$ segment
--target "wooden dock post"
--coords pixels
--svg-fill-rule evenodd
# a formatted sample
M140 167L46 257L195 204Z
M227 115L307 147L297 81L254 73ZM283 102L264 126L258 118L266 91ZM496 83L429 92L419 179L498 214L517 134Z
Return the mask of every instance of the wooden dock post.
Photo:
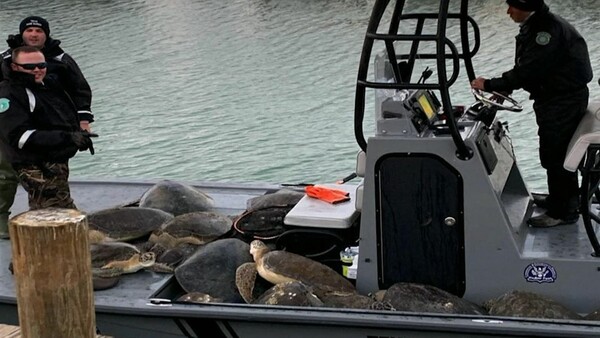
M88 228L86 216L75 209L59 209L52 208L29 211L18 215L10 220L9 228L12 245L12 257L16 282L19 321L22 337L28 338L67 337L88 338L95 337L95 318L90 253L88 241Z

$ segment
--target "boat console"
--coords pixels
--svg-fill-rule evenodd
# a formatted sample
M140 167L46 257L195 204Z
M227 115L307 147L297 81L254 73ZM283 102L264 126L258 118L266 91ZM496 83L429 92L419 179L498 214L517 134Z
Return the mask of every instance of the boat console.
M386 288L400 281L433 285L467 299L479 303L512 290L529 291L545 295L582 313L591 311L598 305L589 292L600 283L599 260L594 254L595 233L589 218L586 227L589 239L582 225L564 226L551 229L530 229L526 222L537 211L517 163L505 123L495 117L500 109L519 110L514 101L503 105L476 92L474 102L467 108L452 105L449 88L457 82L460 71L466 72L465 89L475 77L471 59L476 55L480 41L478 26L468 14L468 1L462 1L458 13L449 12L449 1L440 1L440 13L405 13L405 1L378 0L375 4L365 39L357 83L355 106L355 136L363 154L364 179L356 198L362 200L360 226L358 271L356 285L363 294ZM374 136L366 138L363 132L367 88L374 94L376 129ZM418 60L434 60L436 78L429 83L410 80ZM598 179L585 185L593 188L582 194L582 201L589 203ZM458 29L458 41L451 40L445 29L451 26ZM399 34L399 26L408 22L414 34ZM435 53L419 50L425 43L433 44ZM382 18L392 11L389 27L382 24ZM371 58L376 43L381 43L383 50ZM397 47L408 44L408 53ZM424 31L435 26L434 34Z

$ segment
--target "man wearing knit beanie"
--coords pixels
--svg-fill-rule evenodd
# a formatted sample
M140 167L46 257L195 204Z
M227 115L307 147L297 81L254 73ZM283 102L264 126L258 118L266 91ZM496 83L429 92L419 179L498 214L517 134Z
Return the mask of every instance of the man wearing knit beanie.
M512 7L523 11L530 12L536 11L541 9L544 5L544 1L542 0L506 0L507 4Z
M547 211L543 214L532 217L527 221L530 226L544 228L576 223L579 217L578 207L579 195L577 173L565 170L563 166L568 146L573 135L587 108L589 93L587 85L593 77L586 41L572 25L562 18L552 13L542 0L507 0L508 8L507 13L511 19L520 25L520 31L516 38L516 54L514 67L497 78L488 79L480 77L472 81L471 86L476 89L492 92L509 92L522 88L530 93L530 99L534 100L533 107L538 127L540 163L546 171L548 191L548 196L534 196L534 204Z
M50 35L50 30L48 21L41 17L37 16L29 16L21 21L19 28L20 33L23 34L23 32L27 29L31 27L38 27L43 30L46 36L49 37Z
M21 21L19 28L20 33L23 41L23 45L31 46L43 49L47 40L49 39L50 28L48 22L44 19L40 17L36 16L30 16Z

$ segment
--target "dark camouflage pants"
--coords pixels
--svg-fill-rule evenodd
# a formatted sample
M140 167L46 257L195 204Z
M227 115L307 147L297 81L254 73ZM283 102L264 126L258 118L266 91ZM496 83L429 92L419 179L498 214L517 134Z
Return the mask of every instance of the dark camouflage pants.
M49 163L47 162L39 165L30 165L18 166L15 168L17 172L19 181L28 194L30 211L31 210L53 207L60 208L66 208L77 209L70 195L70 191L68 183L69 168L67 163Z

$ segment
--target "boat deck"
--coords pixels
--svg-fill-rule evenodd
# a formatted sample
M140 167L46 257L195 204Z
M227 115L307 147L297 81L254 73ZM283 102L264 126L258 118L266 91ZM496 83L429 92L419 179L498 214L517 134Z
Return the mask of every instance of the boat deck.
M346 309L277 307L241 304L181 304L168 302L151 304L149 298L172 291L172 276L146 271L124 276L116 287L95 293L97 324L102 333L122 337L193 337L200 332L213 332L212 337L234 337L247 335L227 335L222 332L240 332L256 330L256 325L268 325L273 337L284 335L290 337L307 337L307 324L318 325L319 329L311 337L365 337L359 332L377 332L379 336L393 336L410 331L419 332L428 331L434 334L420 337L437 337L439 333L454 330L461 333L461 337L480 336L481 332L486 332L487 336L529 336L543 332L568 336L593 336L594 332L600 336L600 322L573 321L503 318L484 316L469 316L358 310ZM91 212L136 201L154 182L129 182L75 181L71 183L72 194L79 209ZM536 230L526 233L526 249L541 255L557 254L551 247L558 245L568 245L569 249L558 254L571 257L589 256L589 246L582 225L578 225L577 233L567 227L560 227L544 231ZM191 184L213 196L220 212L230 215L240 214L245 208L247 199L280 188L274 185ZM18 325L14 279L8 270L11 253L10 241L2 240L0 246L0 323ZM20 188L13 210L15 214L27 210L26 196ZM363 328L349 335L342 327ZM294 334L294 325L301 330ZM449 320L455 324L448 326Z

